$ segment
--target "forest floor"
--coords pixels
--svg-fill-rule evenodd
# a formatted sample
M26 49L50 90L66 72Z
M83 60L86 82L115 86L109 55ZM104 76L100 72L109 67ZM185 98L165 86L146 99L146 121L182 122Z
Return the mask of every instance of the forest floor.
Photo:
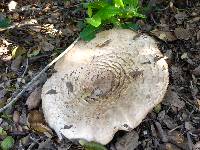
M163 102L154 108L137 128L129 132L120 131L116 133L114 138L106 147L111 150L149 150L153 149L166 150L195 150L200 149L200 50L200 1L196 0L189 1L185 0L168 1L162 0L152 0L144 2L143 6L147 5L153 8L149 11L145 20L133 19L132 21L136 23L140 26L140 32L146 33L158 40L160 49L167 58L167 62L169 66L170 80L168 91ZM38 73L50 62L70 45L79 35L86 14L79 2L66 2L59 0L18 0L16 9L9 11L15 5L8 5L8 0L1 0L0 5L0 21L10 17L11 24L10 28L0 29L0 108L2 108ZM12 149L41 149L53 149L67 149L71 150L84 149L76 142L72 142L68 140L59 141L55 133L47 126L42 115L41 102L40 94L42 85L51 74L52 70L51 67L39 80L29 87L23 95L12 107L0 113L0 141L3 141L6 137L10 137L11 144L15 143Z

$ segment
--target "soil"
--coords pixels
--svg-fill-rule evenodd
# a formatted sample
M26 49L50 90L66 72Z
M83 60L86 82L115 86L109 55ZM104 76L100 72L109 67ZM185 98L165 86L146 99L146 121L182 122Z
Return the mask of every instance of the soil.
M121 131L117 132L113 139L106 147L110 150L149 150L153 149L174 150L195 150L200 149L200 50L200 0L195 0L191 1L185 0L168 1L162 0L150 0L141 2L143 7L148 6L148 10L146 14L147 18L143 20L137 19L131 20L140 26L139 32L145 33L154 37L158 42L160 49L166 58L169 67L170 79L169 87L163 102L154 108L137 128L129 132ZM47 0L17 0L17 5L15 10L9 11L9 2L5 0L1 0L0 7L0 21L3 18L10 18L11 22L11 26L0 31L0 108L2 108L37 74L50 62L70 45L78 36L81 30L86 13L79 1ZM6 131L7 135L12 136L15 141L13 149L53 149L67 149L71 150L84 149L77 141L71 141L67 139L60 141L54 132L48 126L44 120L41 108L41 101L40 94L42 85L46 80L54 71L51 67L40 79L30 86L14 105L5 111L0 113L0 128ZM0 142L7 136L0 132Z

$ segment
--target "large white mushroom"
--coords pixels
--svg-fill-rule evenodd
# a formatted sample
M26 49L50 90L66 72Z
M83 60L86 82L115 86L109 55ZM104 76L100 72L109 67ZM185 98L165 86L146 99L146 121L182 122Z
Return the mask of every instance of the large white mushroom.
M56 63L55 68L57 72L52 75L43 86L42 95L42 106L45 118L51 128L55 130L59 137L62 135L70 139L84 139L90 141L95 141L102 144L106 144L111 141L115 133L119 130L129 130L137 127L151 109L162 101L168 85L168 68L167 64L158 48L154 39L144 34L138 34L130 30L122 29L112 29L97 34L95 39L87 43L83 41L79 41L70 52L63 57L60 61Z

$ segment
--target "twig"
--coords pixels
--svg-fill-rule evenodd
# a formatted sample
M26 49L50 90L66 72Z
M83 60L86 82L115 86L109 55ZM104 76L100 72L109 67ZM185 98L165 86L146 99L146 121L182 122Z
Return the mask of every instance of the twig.
M190 136L189 132L187 132L188 145L189 150L192 150L193 149L193 145L192 140Z
M25 69L23 73L21 78L23 78L26 73L28 69L29 61L27 57L26 62L26 64Z
M164 143L168 142L168 140L167 136L165 132L162 128L161 124L159 122L155 122L155 124L159 133L160 137L163 143L164 141Z
M24 87L15 97L11 99L9 103L4 106L4 107L0 109L0 113L2 112L13 105L22 95L29 87L31 85L37 80L39 79L41 75L47 71L50 67L62 57L71 50L78 41L80 38L79 36L68 48L57 57L51 62L41 71L28 83L24 86Z
M167 132L170 133L174 131L179 128L183 127L183 125L178 125L180 126L177 126L169 131Z
M149 15L151 16L151 18L155 25L159 25L158 24L155 20L153 14Z

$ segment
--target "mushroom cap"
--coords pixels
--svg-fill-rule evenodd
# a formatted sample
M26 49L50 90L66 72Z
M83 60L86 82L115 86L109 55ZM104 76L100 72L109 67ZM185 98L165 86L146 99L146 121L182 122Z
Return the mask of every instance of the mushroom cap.
M95 141L102 144L106 144L111 141L115 133L119 130L129 130L138 126L152 108L162 101L168 85L168 68L167 64L158 48L154 39L144 34L138 34L133 31L125 29L111 29L97 34L95 38L89 42L80 41L60 60L56 64L54 68L57 72L52 75L46 82L43 87L42 94L42 106L45 118L50 127L54 129L60 138L64 136L70 139L84 139L88 141Z

